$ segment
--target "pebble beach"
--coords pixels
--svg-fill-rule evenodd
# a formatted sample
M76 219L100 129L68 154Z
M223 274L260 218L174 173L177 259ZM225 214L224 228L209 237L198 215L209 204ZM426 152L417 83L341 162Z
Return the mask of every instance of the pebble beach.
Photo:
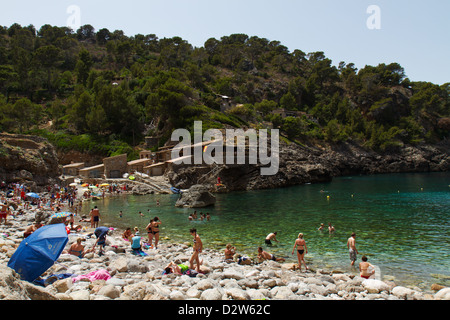
M399 285L392 281L362 278L354 274L348 274L338 271L313 270L299 271L296 264L271 261L248 265L241 265L234 261L224 261L224 251L210 250L207 243L203 244L201 273L195 275L163 274L164 268L171 262L188 265L192 252L191 243L171 243L163 239L157 248L146 248L144 256L133 254L130 243L121 238L123 230L113 229L107 237L104 253L99 255L98 246L95 251L85 254L83 258L67 253L61 254L56 263L41 276L42 281L40 285L21 280L19 275L6 264L24 238L23 234L27 227L33 224L38 216L40 220L48 222L49 217L55 212L48 208L25 207L21 202L16 208L10 207L11 211L6 224L0 224L0 298L4 300L450 300L450 288L435 284L427 293L416 287L407 287ZM80 222L77 215L74 222L82 226L81 232L72 231L68 236L67 250L79 238L83 239L82 243L87 250L94 246L96 239L89 222Z

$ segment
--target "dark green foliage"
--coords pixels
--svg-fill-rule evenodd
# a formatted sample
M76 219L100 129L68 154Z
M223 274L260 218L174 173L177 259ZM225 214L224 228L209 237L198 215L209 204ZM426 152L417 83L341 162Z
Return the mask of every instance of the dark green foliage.
M291 140L336 143L352 140L378 151L392 150L404 143L435 142L450 136L450 84L438 85L426 82L412 82L406 77L405 70L397 63L366 66L358 71L352 63L340 62L337 67L321 52L304 53L301 49L291 52L279 42L243 34L234 34L217 39L208 39L203 47L195 48L180 37L159 39L155 34L127 36L120 30L111 31L105 28L96 31L91 25L85 25L75 32L67 28L45 25L38 30L31 26L14 25L0 28L0 131L25 132L31 129L48 136L61 148L71 148L110 155L122 152L133 154L133 147L143 142L144 136L149 133L158 137L162 145L175 127L191 128L194 120L203 120L204 129L247 126L263 127L271 124ZM231 98L232 106L222 110L224 106L223 95Z

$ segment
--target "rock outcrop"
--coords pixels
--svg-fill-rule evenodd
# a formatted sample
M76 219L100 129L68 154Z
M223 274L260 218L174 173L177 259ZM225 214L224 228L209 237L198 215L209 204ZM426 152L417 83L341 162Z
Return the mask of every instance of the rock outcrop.
M31 185L35 184L41 186L48 184L58 177L60 172L58 160L56 152L53 146L44 138L30 135L12 134L0 133L0 178L7 183L12 182L27 182Z
M337 145L320 148L316 146L303 146L293 143L288 144L280 139L279 162L278 174L265 176L260 174L261 165L257 164L228 165L224 164L211 166L203 165L183 165L177 166L175 171L171 171L167 175L171 183L178 188L188 188L194 184L200 183L210 186L211 191L219 176L228 191L277 188L308 183L330 182L334 177L349 175L411 172L437 172L450 170L450 143L444 143L434 146L429 145L409 146L403 146L394 151L379 153L366 149L355 143L348 142Z
M214 204L216 200L213 194L211 194L206 186L200 185L194 185L187 191L182 193L179 199L177 200L176 205L178 207L186 207L197 208L206 207Z

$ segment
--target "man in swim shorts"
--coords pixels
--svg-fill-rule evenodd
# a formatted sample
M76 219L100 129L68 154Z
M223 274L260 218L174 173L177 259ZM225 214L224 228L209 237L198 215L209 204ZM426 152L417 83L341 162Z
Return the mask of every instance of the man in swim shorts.
M358 252L356 248L356 243L355 241L356 235L354 231L351 235L352 236L348 238L347 245L349 252L351 263L351 265L352 267L357 259L357 256Z
M268 235L267 236L265 240L265 244L268 245L272 245L271 239L272 240L273 240L277 242L279 241L276 238L277 232L273 232Z
M263 251L262 247L258 247L258 259L261 261L267 260L278 261L284 262L286 260L283 258L277 258L272 254L269 253L265 251Z

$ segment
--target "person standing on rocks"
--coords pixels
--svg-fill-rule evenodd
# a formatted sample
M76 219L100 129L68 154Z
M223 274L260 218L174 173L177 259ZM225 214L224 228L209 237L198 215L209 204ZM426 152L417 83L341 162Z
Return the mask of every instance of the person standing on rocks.
M190 269L194 269L194 260L197 264L196 269L197 272L200 272L200 260L199 255L202 251L202 242L195 228L191 228L193 229L190 229L190 233L193 237L193 253L190 259Z
M351 263L351 265L352 267L357 259L357 256L358 252L356 248L356 239L355 241L356 235L354 231L351 235L352 236L348 238L347 245L349 252Z
M9 212L9 210L7 202L5 200L4 204L0 204L0 223L4 220L5 225L7 221L7 216Z
M151 231L153 235L155 238L155 248L156 250L159 242L159 226L162 222L160 221L159 217L154 217L153 221L151 224Z
M292 255L293 255L296 248L297 248L297 254L299 270L301 271L301 267L302 261L307 271L308 269L308 268L304 259L304 255L308 252L305 240L303 238L303 233L299 233L298 236L298 237L295 241L294 246L292 251Z
M92 223L93 221L92 227L97 228L99 226L100 214L99 210L96 205L93 210L91 211L92 219Z
M153 241L153 234L152 229L153 219L151 219L149 223L146 227L148 238L148 243L150 247L153 247L152 243Z

